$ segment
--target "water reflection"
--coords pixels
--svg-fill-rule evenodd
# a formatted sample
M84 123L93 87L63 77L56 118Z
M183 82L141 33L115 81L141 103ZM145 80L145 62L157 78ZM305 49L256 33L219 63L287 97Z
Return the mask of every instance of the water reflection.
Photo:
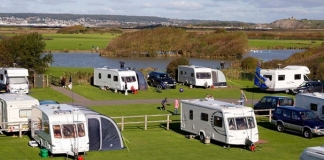
M125 57L121 58L109 57L100 57L98 53L53 53L54 62L50 66L71 67L75 67L96 68L106 66L109 68L119 68L119 61L124 60L125 62L125 67L138 68L145 68L150 67L159 69L164 70L169 63L177 57L168 57L148 58L144 58L133 57L129 58ZM303 50L269 50L267 51L264 50L260 51L249 51L251 52L243 57L253 56L260 59L264 61L275 59L284 59L288 58L292 54ZM220 60L208 59L192 58L188 58L191 64L195 65L215 68L219 67L221 62L224 61L225 63L225 68L228 68L231 64L232 60Z

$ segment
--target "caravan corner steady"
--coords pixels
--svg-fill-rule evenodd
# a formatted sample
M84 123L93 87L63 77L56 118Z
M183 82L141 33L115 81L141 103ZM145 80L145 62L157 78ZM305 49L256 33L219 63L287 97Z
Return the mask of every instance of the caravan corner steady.
M136 72L132 70L120 69L99 68L94 68L94 84L95 86L99 86L101 88L109 89L124 90L125 88L125 82L127 82L128 91L129 90L131 90L132 86L136 89L134 90L138 90L139 86Z
M39 105L39 101L36 99L28 95L20 93L21 94L11 93L2 93L4 94L0 94L0 122L5 122L1 124L1 128L6 130L3 131L10 132L18 132L20 127L21 129L22 127L22 131L28 131L29 129L28 122L31 117L31 110L33 106ZM22 126L19 125L21 124Z
M248 142L254 143L258 141L259 137L257 125L254 112L252 108L220 101L215 100L197 99L191 100L181 100L181 129L188 132L199 136L201 141L204 141L206 137L224 143L228 145L250 145Z
M8 88L11 93L17 93L22 92L27 94L29 93L28 70L24 68L0 68L0 83L4 85L7 85Z
M305 81L310 81L306 74L310 74L310 72L309 68L305 66L289 65L281 69L262 69L259 67L256 68L256 71L254 81L254 85L260 87L260 89L270 91L285 91L286 93L290 92L298 87Z

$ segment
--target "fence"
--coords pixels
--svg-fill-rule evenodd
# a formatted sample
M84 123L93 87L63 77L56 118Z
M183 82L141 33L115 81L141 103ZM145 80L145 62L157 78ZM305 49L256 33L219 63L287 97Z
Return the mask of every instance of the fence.
M124 129L125 124L144 124L144 129L147 130L147 127L148 123L165 122L167 123L166 129L169 130L169 123L171 122L170 118L171 114L162 114L158 115L146 115L132 116L128 116L114 117L110 117L114 119L114 120L119 119L122 121L118 123L117 124L121 126L121 131L125 130ZM144 118L144 121L129 122L125 122L125 119L129 119L132 118ZM149 122L148 117L160 117L162 116L166 116L166 120L154 120L150 121Z
M268 117L269 118L269 122L271 122L271 119L272 111L276 110L274 109L265 109L261 110L257 110L253 111L256 113L267 112L269 113L264 115L256 114L256 117Z
M7 126L7 129L2 128L0 129L0 133L3 134L2 131L4 131L12 133L16 132L17 131L15 130L20 130L18 131L19 133L19 137L22 137L22 133L23 131L27 131L31 130L29 128L30 123L27 121L21 121L19 122L0 122L0 126L3 126L3 124L7 124L8 128ZM11 128L10 126L14 126L14 127ZM18 126L20 127L15 127ZM15 131L13 131L14 129Z

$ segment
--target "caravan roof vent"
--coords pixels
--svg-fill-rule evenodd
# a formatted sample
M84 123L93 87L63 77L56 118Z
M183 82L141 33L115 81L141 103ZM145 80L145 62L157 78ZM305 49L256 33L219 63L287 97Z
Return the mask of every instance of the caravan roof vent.
M22 97L18 97L14 99L22 101L24 99Z
M237 106L233 105L221 105L221 107L228 108L235 108Z
M198 101L209 101L206 99L201 99Z
M312 96L321 97L321 93L317 92L313 92L312 94L314 95Z
M57 114L63 114L70 113L71 115L72 111L70 110L56 110L52 113Z
M53 106L52 109L60 109L60 106Z

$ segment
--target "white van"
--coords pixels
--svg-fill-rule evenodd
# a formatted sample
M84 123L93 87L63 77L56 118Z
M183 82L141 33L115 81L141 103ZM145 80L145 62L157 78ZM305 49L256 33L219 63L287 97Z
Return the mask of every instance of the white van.
M17 93L22 92L26 94L28 94L29 93L28 70L24 68L0 68L0 83L7 86L9 90L9 92L13 93Z
M324 120L324 93L315 92L313 93L304 93L296 94L295 99L295 106L297 107L309 109L313 111L320 119Z

